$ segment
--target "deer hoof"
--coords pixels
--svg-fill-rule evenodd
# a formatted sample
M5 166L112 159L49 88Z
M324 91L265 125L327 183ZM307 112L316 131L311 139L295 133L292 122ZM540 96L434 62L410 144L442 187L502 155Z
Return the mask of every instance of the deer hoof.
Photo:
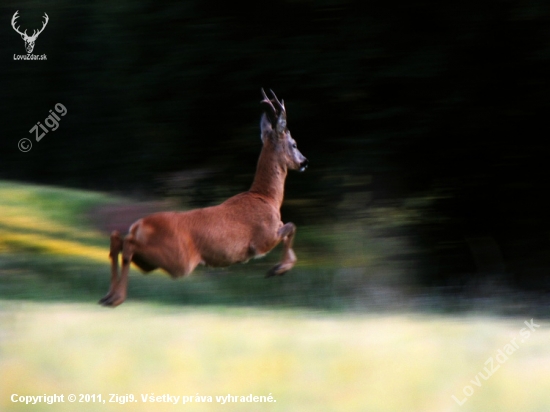
M283 275L291 269L286 267L287 265L281 263L276 265L268 271L265 277L268 278L274 276L281 276Z
M124 302L125 299L126 298L116 293L112 293L114 294L109 294L102 298L98 303L106 307L115 307L119 305Z
M112 292L110 292L108 293L98 301L99 302L97 303L102 305L109 300L112 294Z

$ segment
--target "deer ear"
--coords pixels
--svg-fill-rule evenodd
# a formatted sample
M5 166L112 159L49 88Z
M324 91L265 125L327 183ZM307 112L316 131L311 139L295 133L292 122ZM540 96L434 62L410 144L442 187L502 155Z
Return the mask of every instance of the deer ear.
M287 128L286 113L284 112L282 112L279 116L277 121L276 128L277 133L279 134L283 133L286 129Z
M264 113L261 118L261 139L263 143L272 131L272 127L271 123L268 119L267 115Z

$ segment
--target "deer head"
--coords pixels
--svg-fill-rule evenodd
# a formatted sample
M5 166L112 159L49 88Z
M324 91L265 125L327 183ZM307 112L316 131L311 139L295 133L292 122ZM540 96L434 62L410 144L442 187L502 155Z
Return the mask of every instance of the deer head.
M264 99L260 102L269 105L270 110L263 114L261 121L261 134L262 142L266 145L268 141L275 145L275 149L280 153L280 157L283 161L288 169L295 170L302 172L308 167L308 161L300 152L297 147L296 142L291 136L290 132L287 127L286 111L283 100L279 101L274 92L270 89L273 99L269 99L262 88L262 92Z
M45 20L41 29L39 30L34 30L32 36L28 36L26 33L26 29L24 32L19 31L19 26L15 28L16 20L18 17L18 11L16 11L13 16L12 21L12 26L15 31L20 34L25 43L25 47L28 54L32 53L36 40L39 34L43 31L49 20L48 14L44 13Z

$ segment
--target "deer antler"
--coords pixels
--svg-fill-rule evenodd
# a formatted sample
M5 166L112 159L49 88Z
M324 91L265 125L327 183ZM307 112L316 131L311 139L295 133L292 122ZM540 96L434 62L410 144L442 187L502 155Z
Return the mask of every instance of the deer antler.
M286 114L286 110L284 104L284 100L279 101L276 96L274 92L270 88L270 91L273 96L274 100L282 114L282 112L285 112Z
M34 30L33 33L34 34L30 37L34 38L38 37L39 34L43 31L47 24L49 20L49 18L47 14L45 12L44 15L45 20L41 29L37 31L38 30Z
M263 88L262 87L261 91L264 98L260 103L266 103L272 108L275 115L277 115L277 111L271 100L268 98Z
M13 16L12 19L11 23L14 30L22 36L24 36L28 37L25 29L25 32L23 33L18 30L20 26L16 27L18 28L15 27L16 21L16 19L20 17L19 15L18 17L18 11L16 11Z
M284 100L280 101L277 98L274 92L270 89L271 94L273 95L273 99L269 99L266 94L263 88L261 90L264 98L265 99L260 102L269 104L271 108L272 108L275 115L278 116L282 113L287 111L286 110L284 104ZM276 105L277 107L274 106Z
M265 92L262 87L261 91L264 98L260 103L266 103L271 107L272 111L266 113L271 123L276 129L279 133L283 132L286 128L286 111L283 100L279 101L274 92L270 89L271 94L273 95L273 99L268 98Z
M49 20L49 16L45 12L44 15L45 20L43 23L43 27L39 30L33 30L33 35L29 36L27 35L26 30L23 32L19 31L20 26L16 27L15 25L16 23L16 19L20 17L18 14L18 11L16 11L13 16L11 21L13 29L22 36L24 36L25 39L34 40L38 37L39 34L43 31Z

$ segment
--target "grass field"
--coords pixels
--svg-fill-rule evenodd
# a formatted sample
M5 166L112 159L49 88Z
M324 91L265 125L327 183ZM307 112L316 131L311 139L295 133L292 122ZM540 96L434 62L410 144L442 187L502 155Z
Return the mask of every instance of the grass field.
M550 411L550 348L550 322L524 313L506 317L470 312L447 315L439 311L423 312L394 309L367 311L342 303L352 296L339 277L357 277L357 268L346 271L316 266L314 256L305 251L304 263L286 277L270 282L263 279L263 272L277 257L219 272L204 270L189 278L175 282L162 275L141 276L132 270L129 300L114 311L95 304L108 287L107 237L91 224L87 212L91 207L121 201L101 194L3 182L0 189L0 411L149 411L153 410L306 411ZM25 405L14 397L63 394L65 403ZM215 397L272 396L276 403L229 402L223 404ZM143 402L142 395L180 397L177 404ZM79 394L101 395L104 402L79 402ZM133 396L137 403L110 402L112 393L124 401ZM376 258L376 253L365 252L364 265ZM313 241L322 247L325 241L310 234ZM77 394L77 403L68 402L69 394ZM532 318L539 327L524 324ZM194 401L182 404L183 396Z
M2 378L0 393L0 409L4 411L45 410L67 411L174 410L204 410L361 411L547 411L550 404L549 350L550 324L545 322L522 344L519 337L524 319L499 320L494 318L399 315L332 315L300 311L213 307L191 307L177 308L131 302L114 311L85 304L5 302L1 304L2 341L0 345ZM81 403L32 406L9 401L13 393L20 395L63 394L100 394L108 401L109 394L132 394L140 401L131 405ZM213 403L165 404L152 406L141 401L141 394L181 396L212 396ZM272 395L277 403L216 403L216 396L237 395ZM485 363L515 337L519 347L499 368L497 360L492 366ZM478 372L488 376L483 367L498 368L487 381L479 378ZM465 385L475 389L469 398L463 394ZM460 407L453 397L467 401Z

